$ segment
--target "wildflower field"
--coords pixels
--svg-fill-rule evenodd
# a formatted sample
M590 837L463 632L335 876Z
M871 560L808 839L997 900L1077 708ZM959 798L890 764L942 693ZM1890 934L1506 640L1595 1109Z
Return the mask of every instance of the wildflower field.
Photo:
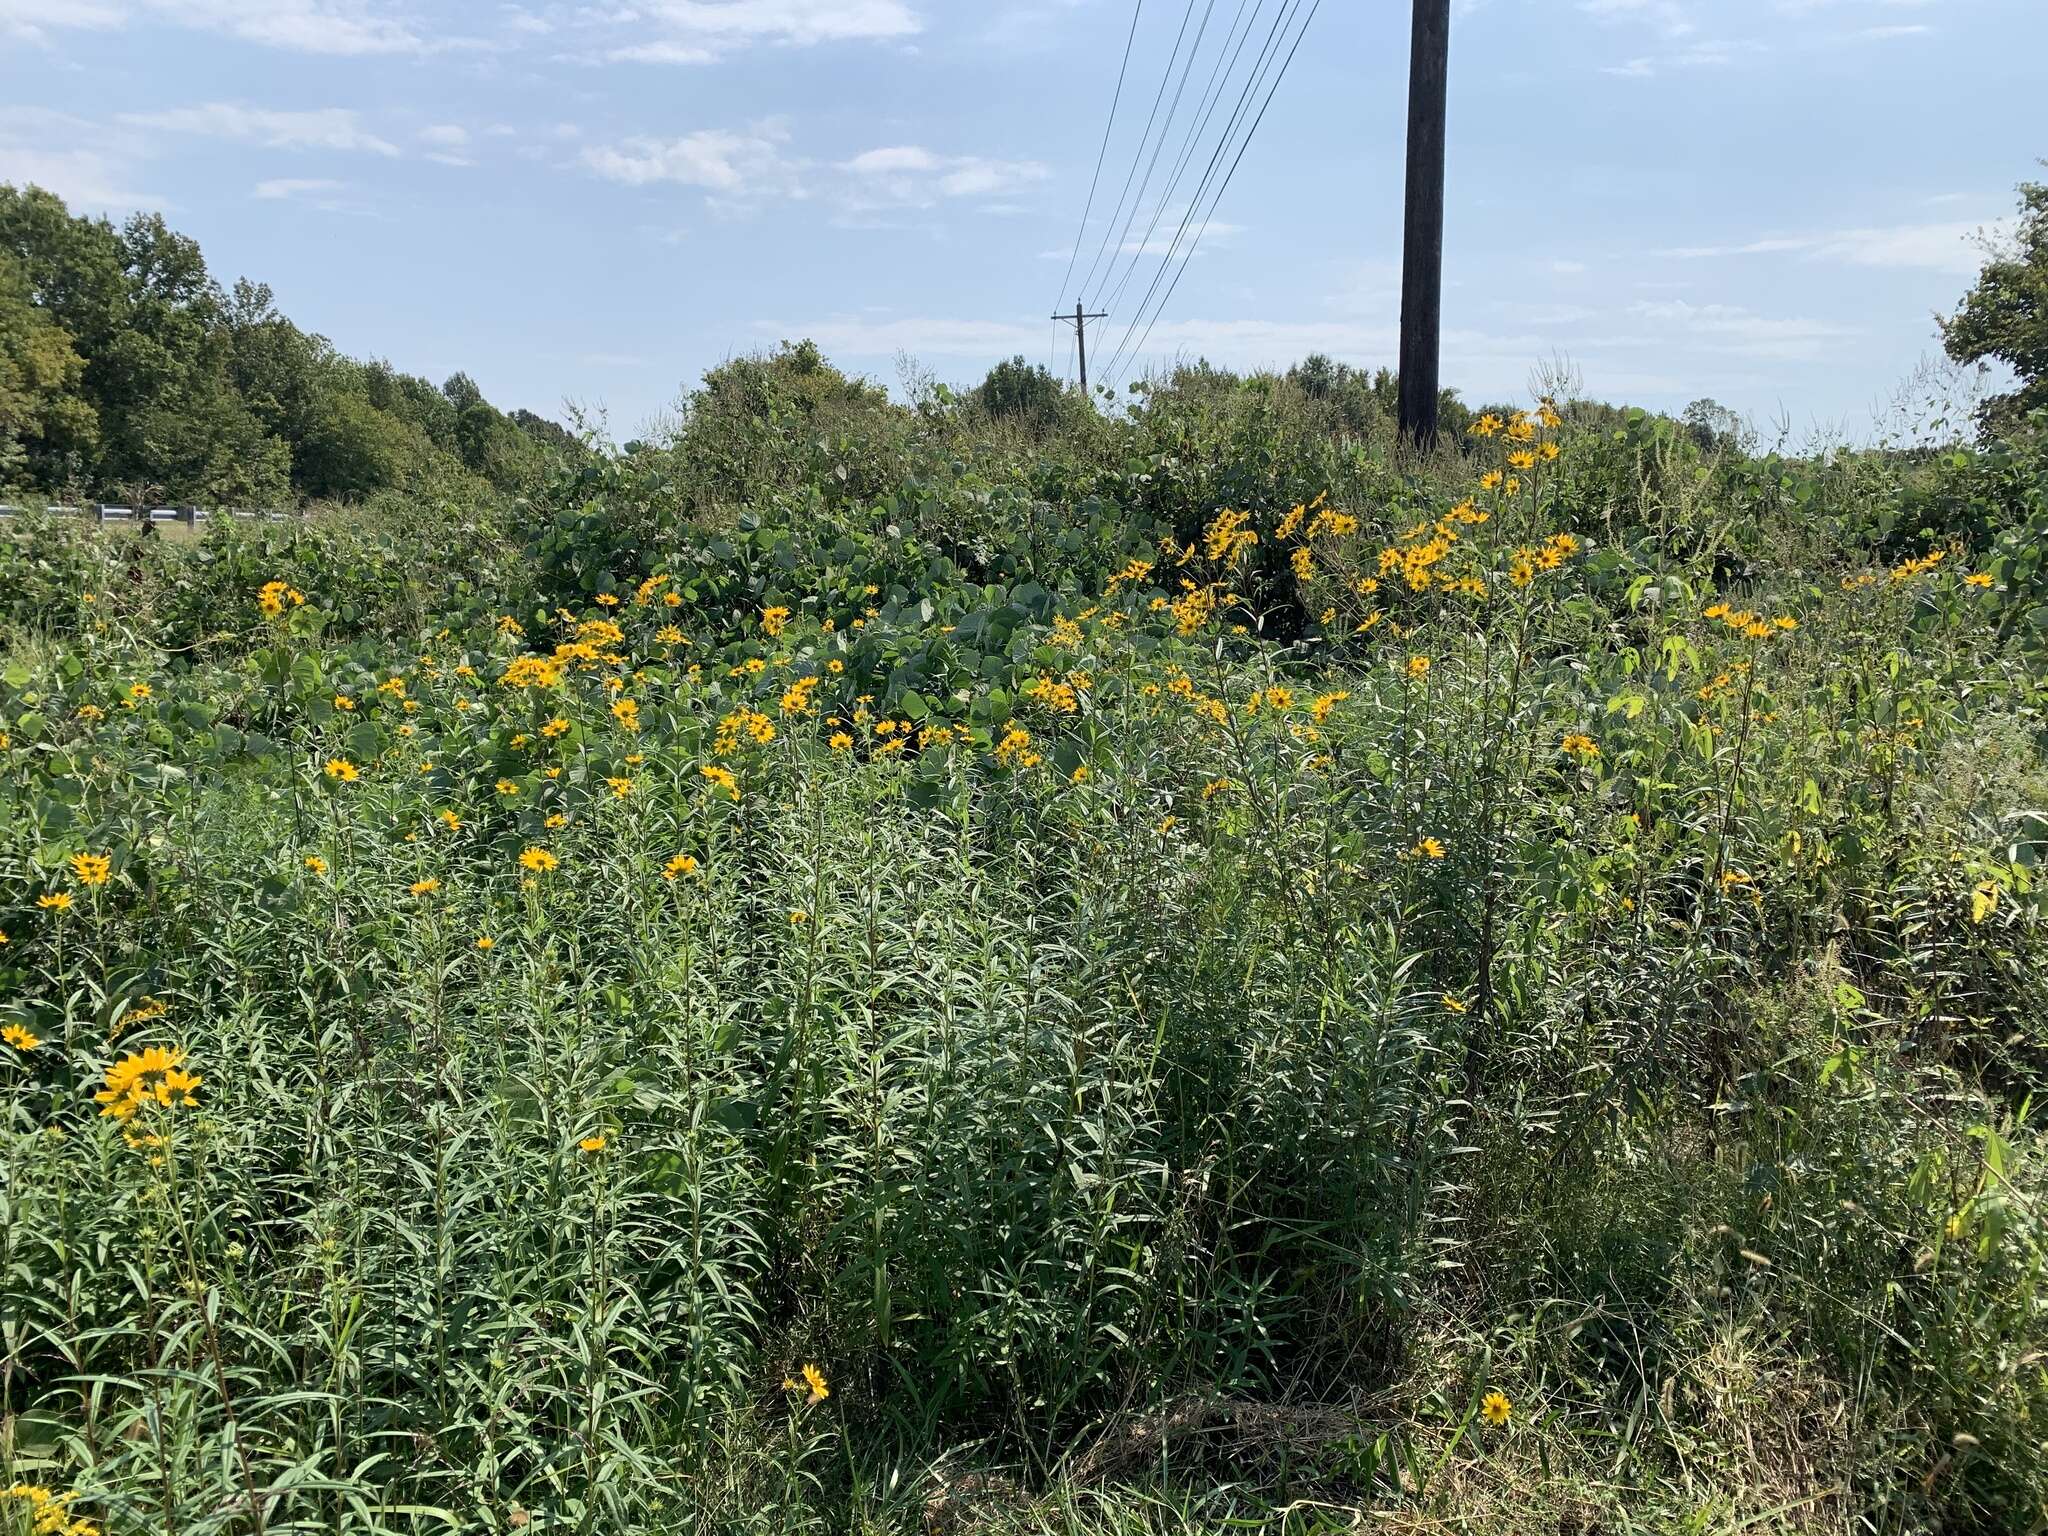
M0 1529L43 1533L872 1531L2025 1531L2048 1520L2040 863L2048 846L2042 705L2048 457L2036 435L1937 453L1789 458L1700 445L1665 419L1549 401L1479 414L1427 465L1304 424L1285 388L1195 374L1108 418L1030 442L945 408L697 419L676 443L572 462L526 499L404 500L173 543L30 516L0 539Z

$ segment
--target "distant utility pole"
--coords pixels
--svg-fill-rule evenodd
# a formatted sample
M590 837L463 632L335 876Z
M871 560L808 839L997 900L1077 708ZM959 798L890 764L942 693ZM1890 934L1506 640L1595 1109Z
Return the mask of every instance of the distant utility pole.
M1427 447L1436 441L1438 424L1450 0L1414 0L1408 119L1403 284L1399 370L1399 423L1402 436L1416 446Z
M1084 305L1078 301L1072 315L1054 314L1051 319L1073 324L1076 330L1078 349L1080 386L1084 395L1088 393L1087 357L1085 331L1087 321L1107 318L1107 312L1091 313L1084 312Z

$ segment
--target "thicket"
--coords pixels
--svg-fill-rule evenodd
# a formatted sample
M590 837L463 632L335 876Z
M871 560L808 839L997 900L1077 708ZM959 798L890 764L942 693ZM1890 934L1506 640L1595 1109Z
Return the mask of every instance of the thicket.
M932 389L900 407L798 345L720 368L657 439L568 461L526 497L404 500L286 527L222 525L187 545L29 516L0 543L0 1485L0 1513L43 1531L1337 1531L1376 1522L1469 1530L2030 1531L2048 1521L2048 1357L2043 1354L2043 718L2048 421L1939 451L1754 454L1723 426L1563 400L1472 412L1458 440L1419 463L1298 379L1185 369L1118 412L1045 422Z

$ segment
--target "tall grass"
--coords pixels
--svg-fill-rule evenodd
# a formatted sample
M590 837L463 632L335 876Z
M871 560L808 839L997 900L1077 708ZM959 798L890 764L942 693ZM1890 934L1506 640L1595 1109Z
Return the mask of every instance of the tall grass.
M927 1523L1024 1530L1335 1529L1366 1511L1508 1530L1524 1517L1667 1528L2024 1529L2043 1515L2038 953L2033 897L2036 670L1960 551L1907 568L1838 549L1829 568L1717 592L1713 544L1681 557L1562 528L1568 479L1467 498L1412 486L1332 520L1280 508L1123 551L1125 578L1057 593L958 583L958 567L798 532L778 563L773 525L725 565L648 557L662 578L553 614L524 587L431 595L397 569L348 613L315 583L259 609L255 569L300 579L293 545L223 543L126 585L114 546L53 546L51 589L1 675L0 1007L33 1044L5 1047L3 1458L10 1480L74 1497L66 1517L111 1531L910 1530ZM195 1098L100 1114L108 1070L152 1045L184 1050ZM159 648L206 581L237 588L196 653ZM1264 638L1261 606L1284 597L1300 639ZM518 656L561 658L538 687L505 683ZM108 853L104 885L66 861Z

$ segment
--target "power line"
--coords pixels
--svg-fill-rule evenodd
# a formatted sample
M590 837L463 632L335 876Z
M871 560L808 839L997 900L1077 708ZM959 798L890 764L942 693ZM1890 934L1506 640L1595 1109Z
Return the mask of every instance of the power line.
M1084 293L1093 285L1095 274L1108 248L1111 233L1122 213L1146 145L1150 140L1153 126L1173 73L1173 66L1193 16L1196 0L1188 0L1182 22L1162 80L1118 200L1105 229L1102 243L1080 288Z
M1118 256L1127 245L1131 229L1142 207L1154 173L1165 149L1171 128L1176 118L1215 7L1215 0L1206 0L1202 21L1182 67L1180 81L1174 92L1173 101L1160 128L1158 141L1153 150L1116 247ZM1112 256L1104 285L1116 270L1116 257ZM1169 60L1169 78L1173 66ZM1098 290L1097 302L1102 298Z
M1078 258L1078 252L1082 244L1114 127L1144 0L1137 0L1110 110L1082 218L1067 270L1063 276L1056 302L1063 301Z
M1237 31L1249 0L1242 0L1203 95L1206 103L1199 115L1191 120L1188 133L1169 178L1154 208L1151 222L1137 245L1128 247L1131 258L1107 303L1119 303L1143 255L1152 247L1152 241L1193 158L1198 145L1227 89L1227 82L1252 35L1266 0L1258 0L1241 37Z
M1135 313L1111 362L1117 362L1156 294L1194 219L1199 212L1220 167L1276 55L1277 47L1304 0L1284 0L1250 73L1199 182L1184 211L1176 234Z
M1197 147L1226 91L1217 89L1219 78L1226 81L1256 29L1256 23L1266 1L1259 0L1241 37L1237 36L1237 22L1243 18L1246 0L1240 0L1239 14L1225 40L1224 52L1219 54L1218 63L1204 92L1208 104L1198 118L1191 122L1189 133L1170 178L1155 207L1151 224L1135 247L1128 247L1130 260L1114 290L1107 294L1107 304L1112 307L1119 302L1144 255L1152 248L1152 240L1166 211L1192 160ZM1235 51L1229 48L1233 37L1237 39ZM1261 60L1267 51L1261 50Z
M1237 155L1210 205L1209 211L1182 261L1180 268L1152 315L1137 343L1121 361L1127 365L1140 356L1153 328L1171 300L1222 198L1226 193L1293 62L1310 26L1319 10L1322 0L1314 1L1259 111L1240 145ZM1118 373L1112 383L1122 383L1122 374ZM1121 360L1113 355L1112 368Z

